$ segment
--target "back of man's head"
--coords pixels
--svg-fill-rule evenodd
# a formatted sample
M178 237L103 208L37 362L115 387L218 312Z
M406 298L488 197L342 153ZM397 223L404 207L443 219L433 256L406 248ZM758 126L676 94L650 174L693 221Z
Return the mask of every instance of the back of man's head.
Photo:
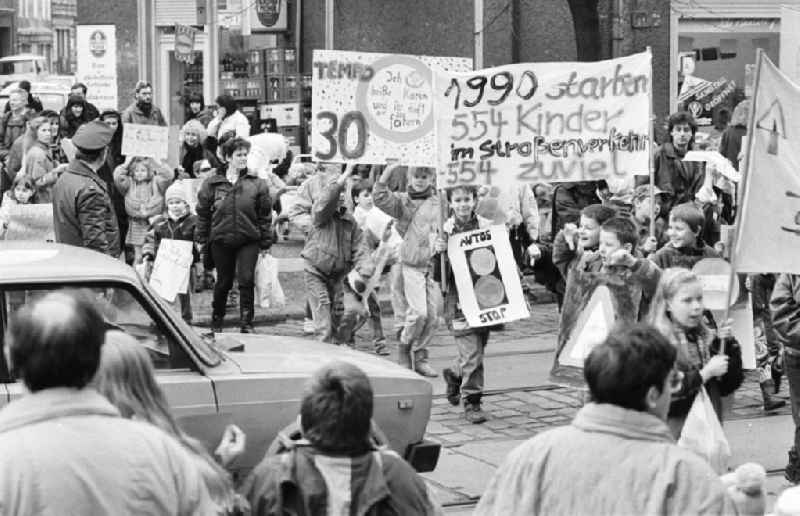
M48 294L42 298L23 307L12 316L7 335L6 342L12 372L22 380L31 392L58 387L82 388L90 382L98 368L105 331L105 324L102 316L94 304L88 297L75 291L61 291Z
M638 411L648 411L646 396L651 387L655 387L659 393L663 390L666 378L673 368L676 358L676 349L655 327L645 324L636 324L616 327L603 343L594 348L586 359L584 365L584 376L589 387L592 400L597 403L607 403Z
M369 448L369 437L373 406L373 392L368 378L364 372L350 363L338 361L324 366L313 375L306 387L301 404L301 424L303 435L313 446L324 453L353 455L366 452Z

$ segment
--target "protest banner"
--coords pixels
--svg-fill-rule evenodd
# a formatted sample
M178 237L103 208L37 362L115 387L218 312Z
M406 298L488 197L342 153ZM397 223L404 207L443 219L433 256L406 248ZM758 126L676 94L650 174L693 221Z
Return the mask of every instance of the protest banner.
M4 240L23 241L38 241L42 242L55 240L53 214L53 205L49 204L15 204L2 207L2 213L7 223Z
M491 226L490 228L455 234L448 238L448 256L452 268L461 308L469 326L474 328L505 323L529 317L528 305L525 299L505 226Z
M123 125L122 150L122 154L126 156L135 156L150 157L160 160L166 160L168 156L169 138L169 127L128 123Z
M482 70L472 73L435 73L434 106L436 113L439 164L437 186L446 188L461 184L488 185L508 188L518 183L555 182L591 180L630 181L633 175L648 175L651 148L649 114L651 102L651 56L650 51L616 59L589 63L523 63Z
M84 83L88 88L86 99L100 109L118 109L116 25L76 25L76 31L77 81Z
M313 114L312 149L318 159L324 161L381 164L392 158L401 158L406 165L436 167L436 148L432 80L433 70L458 72L472 70L472 58L418 56L320 50L315 50L313 60L312 110Z
M190 270L193 258L193 242L169 239L162 239L158 248L149 283L159 296L169 302L174 302L178 293L187 293Z
M746 146L746 165L742 180L742 200L738 218L733 260L736 272L761 273L800 273L800 260L796 259L800 252L800 149L788 136L800 134L800 119L790 114L800 112L800 86L794 83L775 66L763 52L759 51L756 66L756 81Z

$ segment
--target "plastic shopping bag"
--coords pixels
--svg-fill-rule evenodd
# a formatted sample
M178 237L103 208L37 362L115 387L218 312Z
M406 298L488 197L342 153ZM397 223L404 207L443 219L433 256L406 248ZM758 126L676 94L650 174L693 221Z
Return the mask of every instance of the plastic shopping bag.
M701 387L688 414L678 442L678 445L693 451L707 460L712 467L719 475L727 472L727 463L731 455L730 447L721 424L718 419L711 401L704 387Z
M259 256L256 266L255 273L255 288L256 298L259 304L263 308L277 308L282 307L285 303L285 296L279 281L278 274L278 260L271 255L264 254Z

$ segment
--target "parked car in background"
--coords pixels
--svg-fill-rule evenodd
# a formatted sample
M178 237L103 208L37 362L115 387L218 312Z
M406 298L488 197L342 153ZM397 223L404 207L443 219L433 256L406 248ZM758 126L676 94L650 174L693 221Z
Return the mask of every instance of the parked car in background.
M0 58L0 87L4 88L11 83L26 80L33 82L37 81L58 84L68 89L75 81L75 75L56 75L50 73L48 62L44 56L33 54L17 54L7 56Z
M155 366L157 379L182 427L213 451L227 424L236 423L247 435L245 453L235 462L239 472L244 475L262 459L270 444L282 430L291 432L297 417L304 384L321 365L334 359L352 362L366 372L372 383L375 403L373 420L378 429L374 433L421 472L434 470L440 451L440 445L423 440L432 402L432 385L415 373L383 358L351 349L299 338L261 334L222 333L212 338L187 325L132 268L120 261L94 251L60 244L28 242L0 242L0 349L4 345L3 337L10 317L20 307L54 290L65 288L84 288L95 297L109 328L118 329L134 337L149 353ZM0 407L23 394L23 386L12 377L0 350Z
M31 92L33 96L38 97L42 103L43 109L48 109L59 112L66 106L70 91L70 85L64 85L59 83L41 82L31 82ZM18 88L19 82L13 81L0 90L0 113L4 110L11 92Z

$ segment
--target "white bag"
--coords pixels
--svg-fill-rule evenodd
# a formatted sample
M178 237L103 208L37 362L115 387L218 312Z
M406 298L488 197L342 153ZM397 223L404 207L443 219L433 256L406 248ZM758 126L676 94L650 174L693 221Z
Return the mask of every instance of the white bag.
M263 308L277 308L282 307L285 303L285 296L279 281L278 272L278 260L269 254L259 255L255 270L255 292L259 305Z
M712 403L704 387L701 387L688 414L679 439L678 445L693 451L708 461L711 466L719 475L727 472L727 463L731 455L730 447L721 424L718 419Z

